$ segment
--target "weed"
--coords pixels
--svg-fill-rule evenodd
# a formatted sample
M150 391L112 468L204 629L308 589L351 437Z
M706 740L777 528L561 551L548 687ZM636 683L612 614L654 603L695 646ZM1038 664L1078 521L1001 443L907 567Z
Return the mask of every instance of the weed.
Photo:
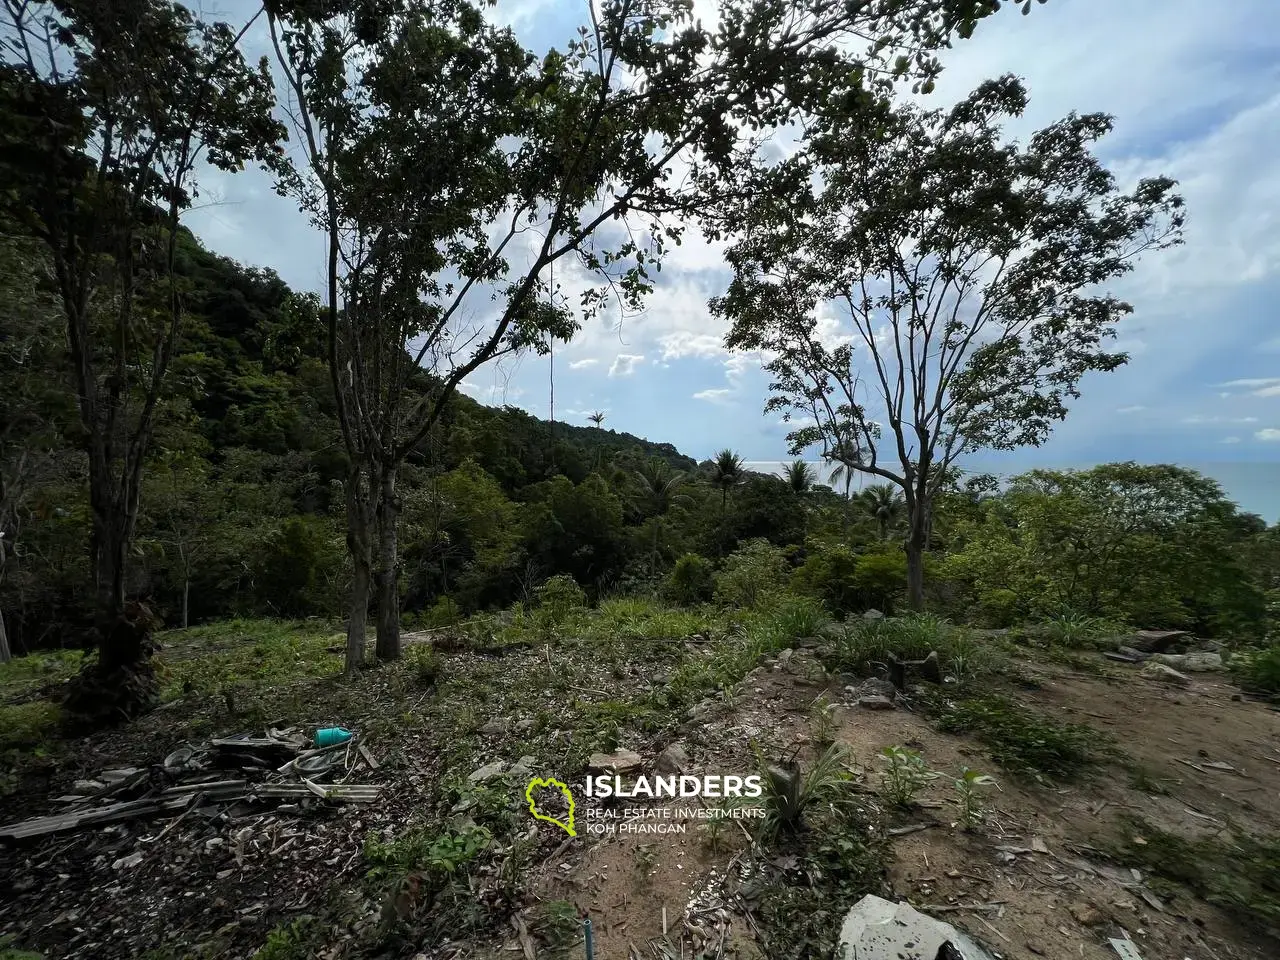
M394 871L424 870L442 876L452 875L488 848L492 840L489 830L473 823L461 823L451 829L447 828L442 832L428 827L414 827L394 840L384 841L372 833L366 838L363 849L364 857L373 867L370 876L386 875Z
M757 759L764 789L762 797L765 815L759 821L759 839L767 843L782 834L795 834L804 826L806 817L820 810L837 811L852 799L849 787L852 777L849 762L851 756L847 747L832 743L815 761L807 771L802 772L799 766L792 762L777 764L766 762L757 749Z
M1168 790L1162 781L1154 777L1140 765L1134 764L1129 767L1130 777L1130 787L1135 790L1150 795L1168 795Z
M1040 779L1042 775L1061 780L1071 779L1096 760L1103 749L1104 736L1088 726L1056 722L1003 696L991 695L963 700L943 712L937 723L941 730L952 733L971 733L990 750L993 758L1010 770Z
M658 860L657 854L652 844L641 844L636 848L634 856L635 867L643 884L647 885L651 879L651 875L656 867Z
M920 753L900 746L889 746L881 751L880 757L889 764L882 778L887 798L893 803L902 807L910 807L919 792L930 782L937 778L937 774L928 770L926 762Z
M24 950L15 947L13 937L3 934L0 938L0 960L43 960L42 954Z
M837 705L822 694L813 701L810 710L810 724L814 740L817 745L824 748L833 741L833 734L837 709Z
M766 628L772 635L771 639L779 647L789 646L799 640L814 637L820 634L831 620L819 601L808 598L785 595L765 612L767 623Z
M1102 618L1088 616L1069 610L1064 610L1045 621L1043 625L1043 635L1051 644L1074 648L1093 648L1103 639L1124 633L1129 629L1123 624Z
M1246 691L1280 697L1280 643L1264 649L1239 652L1232 656L1230 666L1237 683Z
M555 900L540 904L533 913L528 926L529 932L552 951L563 951L573 946L578 941L582 924L576 907L572 902L565 900Z
M406 658L408 668L416 683L424 688L428 688L436 685L440 677L444 663L444 658L436 648L428 643L414 645L410 647L409 654Z
M1220 906L1250 926L1280 924L1280 840L1255 838L1243 835L1210 838L1193 841L1173 835L1139 819L1127 823L1129 839L1119 854L1126 864L1144 867L1154 875L1184 886L1210 903Z
M270 931L264 944L254 955L253 960L303 960L314 955L314 945L313 940L315 921L310 917L303 917L286 924L281 924Z
M0 706L0 750L15 748L29 748L43 743L56 737L62 718L62 712L59 706L46 700L35 700L28 702Z
M953 782L957 791L960 808L960 823L964 829L969 829L983 820L983 800L979 788L985 786L996 785L995 779L989 775L985 775L962 766L959 777Z

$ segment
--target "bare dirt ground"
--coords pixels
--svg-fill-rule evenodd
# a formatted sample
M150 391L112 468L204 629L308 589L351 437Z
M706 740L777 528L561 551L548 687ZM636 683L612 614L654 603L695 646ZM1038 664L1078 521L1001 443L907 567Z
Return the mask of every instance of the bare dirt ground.
M0 851L0 931L51 957L252 957L273 931L312 914L350 917L319 949L273 956L404 956L420 960L528 956L535 950L519 921L540 903L566 900L590 912L599 960L694 957L695 943L711 957L782 957L758 923L746 822L689 823L687 833L565 837L552 827L520 822L536 839L537 866L524 881L531 895L506 936L459 937L441 948L402 942L375 952L352 952L361 925L375 924L380 903L368 899L361 842L372 832L391 837L420 820L441 779L461 777L496 756L510 761L539 749L536 770L563 760L572 743L562 718L543 716L538 696L558 680L596 716L618 716L618 740L651 761L672 741L688 750L688 773L754 771L759 750L769 757L814 755L813 703L820 695L838 704L830 736L853 752L857 774L851 786L873 839L887 836L881 895L909 902L963 929L1000 958L1114 958L1107 938L1131 938L1144 960L1266 960L1280 955L1276 934L1157 876L1125 851L1157 849L1137 821L1191 841L1211 840L1233 830L1272 839L1280 833L1280 711L1239 697L1222 674L1196 674L1189 688L1168 687L1090 654L1068 667L1028 651L1021 682L993 680L1018 702L1057 719L1086 725L1112 737L1113 756L1068 784L1038 782L1003 769L974 738L941 733L918 702L882 712L851 705L845 679L824 674L807 651L770 658L726 696L708 697L670 726L666 716L646 728L624 711L627 692L662 690L667 667L642 650L624 665L582 657L573 676L550 650L522 650L499 657L459 659L450 693L415 688L407 675L374 671L354 685L308 680L268 709L297 722L362 721L383 767L369 779L384 786L386 801L373 808L250 811L221 820L121 824ZM193 731L220 728L225 719L188 717L180 703L117 733L74 743L72 756L42 784L31 779L3 805L3 822L48 812L70 781L108 766L160 756ZM882 798L880 751L891 744L916 749L942 777L925 787L913 809L892 811ZM1000 786L986 789L986 820L971 831L958 828L953 776L964 765L994 775ZM455 755L461 713L476 747ZM777 870L791 869L785 843L768 854ZM582 956L580 944L570 952L539 947L536 957ZM853 903L829 904L838 915Z
M918 809L902 818L905 827L924 827L891 839L890 893L959 926L997 955L1015 960L1076 957L1099 960L1116 957L1107 938L1131 938L1145 960L1218 960L1280 956L1280 943L1243 927L1217 907L1184 893L1163 899L1153 892L1143 871L1116 865L1103 853L1135 841L1128 819L1136 815L1180 837L1213 837L1231 823L1267 836L1280 828L1280 714L1266 705L1243 701L1221 677L1203 674L1187 689L1172 689L1122 669L1086 672L1039 662L1031 670L1041 689L1017 691L1018 700L1063 719L1088 724L1113 736L1124 757L1071 786L1046 786L1004 774L979 744L939 732L923 717L907 709L874 712L852 706L839 709L835 736L865 764L859 786L874 790L880 773L872 758L887 744L906 745L920 752L936 770L955 771L963 765L995 774L1000 787L990 795L985 824L971 832L956 829L950 779L940 779L924 790ZM719 891L745 841L730 834L723 850L712 855L694 830L675 838L619 835L551 865L540 886L546 896L573 900L592 911L600 957L663 956L652 945L663 944L677 957L695 941L678 923L692 899L699 934L720 922L725 956L768 956L739 915L704 909L727 898L696 898L709 877ZM770 742L803 744L809 738L808 709L817 694L841 698L839 683L823 685L776 669L752 674L736 704L702 726L691 748L693 772L735 769L748 759L744 744L764 733ZM1228 763L1231 772L1205 763Z

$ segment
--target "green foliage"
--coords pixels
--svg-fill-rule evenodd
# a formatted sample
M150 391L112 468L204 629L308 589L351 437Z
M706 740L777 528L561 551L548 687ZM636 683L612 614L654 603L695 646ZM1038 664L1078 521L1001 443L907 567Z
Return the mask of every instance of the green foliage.
M938 728L946 732L972 734L989 749L993 758L1011 771L1029 775L1037 779L1047 778L1064 781L1076 778L1088 767L1099 760L1104 750L1104 736L1086 725L1059 723L998 694L963 700L943 712L938 720Z
M762 843L770 843L784 835L793 835L807 825L807 819L823 811L837 811L852 801L850 759L848 748L840 744L829 744L806 771L793 763L769 763L757 752L757 765L764 789L762 800L765 816L759 820L758 836Z
M724 560L723 567L715 574L715 598L721 603L742 608L753 608L782 587L788 577L790 570L783 551L762 538L749 541Z
M1189 840L1164 831L1152 824L1136 819L1127 824L1127 839L1119 854L1124 862L1145 868L1151 874L1185 886L1197 896L1219 906L1252 929L1274 928L1280 921L1280 842L1240 834L1219 834L1199 840Z
M799 593L818 598L837 616L843 616L858 609L863 602L865 579L859 580L859 559L847 546L822 544L811 550L802 565L796 569L791 579L792 588Z
M996 785L995 778L963 766L960 771L960 776L954 780L960 811L959 821L963 828L969 829L982 821L984 803L979 787Z
M1128 628L1123 624L1097 617L1084 616L1071 611L1064 611L1046 620L1043 625L1043 634L1051 643L1070 648L1093 647L1099 641L1126 633Z
M1231 655L1230 667L1236 681L1242 688L1251 692L1273 696L1280 696L1280 645L1273 645L1264 649L1238 651Z
M708 601L712 598L714 587L714 572L711 562L700 555L690 553L680 557L664 582L663 587L663 594L674 603L685 605L692 605Z
M58 704L45 700L33 700L28 702L0 704L0 750L15 748L32 748L55 738L62 720L62 712Z
M466 821L443 827L425 825L411 827L393 839L386 840L372 833L366 837L363 847L363 855L374 877L393 875L398 872L425 871L442 881L453 876L490 847L493 839L489 829Z
M895 745L883 748L878 758L887 763L887 767L882 777L882 781L887 799L898 806L907 807L911 806L919 792L929 783L937 778L937 774L930 771L923 756L916 751Z
M439 680L444 664L444 658L436 648L429 643L419 643L411 646L405 659L417 683L424 687L434 686Z
M277 614L283 616L302 616L331 609L330 602L319 593L325 581L324 574L341 563L341 554L334 535L323 522L313 517L296 516L286 519L278 531L266 541L258 577L260 592Z
M887 553L868 553L857 558L854 579L864 603L888 613L893 613L896 599L905 591L907 580L907 562L905 554L899 551Z
M316 925L313 918L305 917L275 927L268 933L265 943L253 956L253 960L302 960L313 955L316 948Z

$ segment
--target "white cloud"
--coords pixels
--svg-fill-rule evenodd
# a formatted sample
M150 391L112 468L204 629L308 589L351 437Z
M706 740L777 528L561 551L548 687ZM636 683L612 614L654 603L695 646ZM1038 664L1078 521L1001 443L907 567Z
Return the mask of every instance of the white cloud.
M1128 406L1117 408L1116 412L1120 414L1129 414L1143 411L1147 409L1144 405L1132 405Z
M1280 429L1274 428L1266 428L1257 431L1254 435L1257 440L1267 442L1280 442Z
M599 364L599 359L592 357L588 357L579 360L571 361L568 366L574 370L584 369Z
M1225 444L1237 444L1241 442L1241 438L1238 436L1227 436L1220 441L1220 443Z
M1280 396L1280 384L1274 384L1274 385L1266 387L1253 391L1253 396L1262 397L1269 397Z
M611 377L625 377L630 376L634 373L637 366L644 361L644 355L626 354L617 354L607 373Z
M706 401L714 403L722 402L732 391L727 388L713 388L700 391L692 395L693 399Z
M1243 424L1256 423L1259 419L1253 416L1239 417L1205 416L1196 415L1184 418L1182 422L1191 425L1220 424Z
M1219 385L1224 388L1241 389L1253 389L1261 387L1268 387L1274 385L1280 385L1280 378L1245 378L1228 381Z

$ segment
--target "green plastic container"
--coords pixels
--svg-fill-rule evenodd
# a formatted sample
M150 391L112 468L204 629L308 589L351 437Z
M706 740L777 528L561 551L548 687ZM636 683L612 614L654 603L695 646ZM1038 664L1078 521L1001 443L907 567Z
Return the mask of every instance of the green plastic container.
M320 728L316 731L315 742L317 748L324 748L350 740L353 736L353 732L341 727L331 727L327 728Z

